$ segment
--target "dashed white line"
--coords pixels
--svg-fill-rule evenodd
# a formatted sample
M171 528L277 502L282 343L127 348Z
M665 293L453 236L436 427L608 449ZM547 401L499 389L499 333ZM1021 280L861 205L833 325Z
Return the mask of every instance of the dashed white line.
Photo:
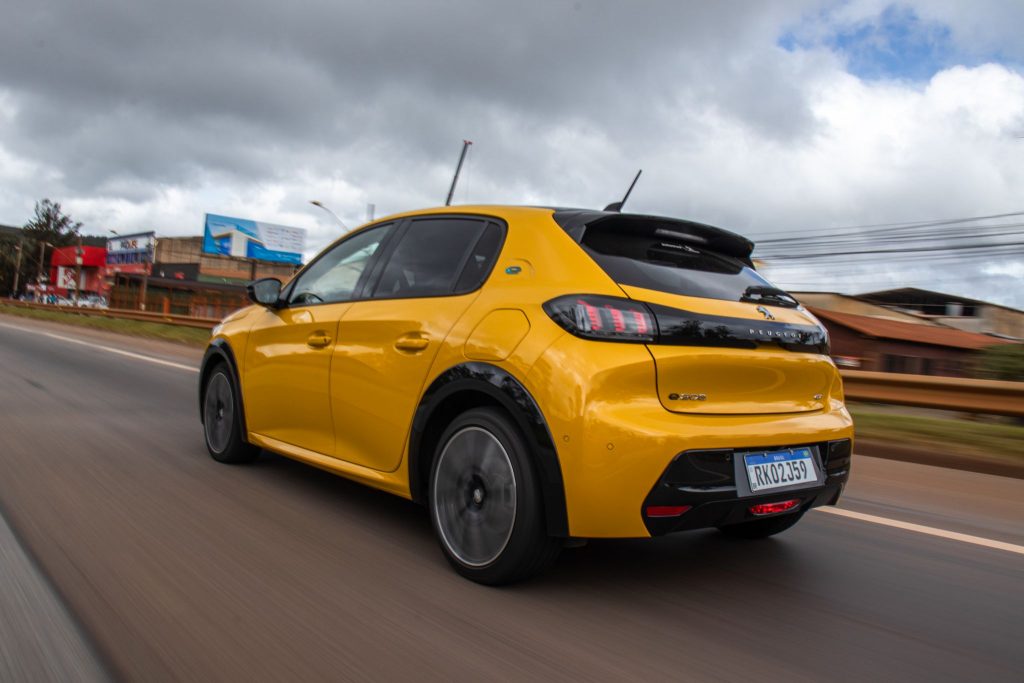
M1009 552L1024 555L1024 546L1009 543L917 524L905 522L834 507L823 507L817 509L823 512L871 523L905 530L913 532L957 541Z
M4 323L0 323L0 327L8 328L55 339L88 347L161 365L191 372L198 373L199 369L195 367L123 350L99 344L92 343L61 335L17 326Z

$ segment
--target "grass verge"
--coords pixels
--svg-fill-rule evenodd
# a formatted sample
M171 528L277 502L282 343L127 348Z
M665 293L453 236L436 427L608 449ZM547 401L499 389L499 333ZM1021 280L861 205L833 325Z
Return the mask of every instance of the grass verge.
M985 418L972 419L920 414L880 405L851 403L848 407L855 420L856 438L939 452L952 452L970 456L983 456L1024 461L1024 427L1006 422L995 422Z
M56 322L84 327L109 331L132 336L172 341L200 347L205 346L210 337L209 330L159 323L110 318L65 312L24 308L0 304L0 313L15 316Z

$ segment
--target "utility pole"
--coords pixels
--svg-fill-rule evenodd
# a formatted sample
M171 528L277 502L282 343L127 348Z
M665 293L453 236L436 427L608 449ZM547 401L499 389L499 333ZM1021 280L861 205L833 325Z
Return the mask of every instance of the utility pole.
M49 243L41 241L40 245L39 268L37 276L37 293L39 292L42 286L43 282L47 277L45 274L45 248Z
M20 272L20 268L22 260L24 243L24 237L20 237L17 249L18 254L17 256L12 297L15 298L18 296L18 292Z
M450 206L456 186L467 152L469 146L473 144L472 141L467 140L463 140L463 145L458 162L457 166L445 204L446 206Z
M82 247L82 239L79 233L76 251L75 285L73 302L77 308L80 296L81 275L84 251Z

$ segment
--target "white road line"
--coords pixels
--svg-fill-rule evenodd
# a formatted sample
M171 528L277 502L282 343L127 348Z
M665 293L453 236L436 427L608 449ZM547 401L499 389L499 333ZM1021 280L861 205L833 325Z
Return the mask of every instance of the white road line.
M156 364L196 373L200 372L198 368L157 358L98 344L88 342L65 336L3 323L0 323L0 327L12 329L39 335L100 350L141 360Z
M850 518L862 521L924 534L1024 555L1024 546L1009 543L961 533L886 518L834 507L816 508L822 512Z

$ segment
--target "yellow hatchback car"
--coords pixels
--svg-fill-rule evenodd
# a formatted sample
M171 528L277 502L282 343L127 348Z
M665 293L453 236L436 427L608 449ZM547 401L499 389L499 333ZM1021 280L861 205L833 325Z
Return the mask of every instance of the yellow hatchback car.
M790 528L812 507L837 503L849 473L853 430L824 328L797 301L762 278L752 267L752 242L728 231L686 220L603 211L525 207L440 207L398 215L366 225L333 243L285 285L273 278L249 284L253 304L216 326L201 368L199 403L208 451L218 462L246 462L264 448L427 505L442 550L457 572L480 583L497 584L523 579L549 566L563 546L587 538L656 536L680 530L715 527L732 536L758 539Z

